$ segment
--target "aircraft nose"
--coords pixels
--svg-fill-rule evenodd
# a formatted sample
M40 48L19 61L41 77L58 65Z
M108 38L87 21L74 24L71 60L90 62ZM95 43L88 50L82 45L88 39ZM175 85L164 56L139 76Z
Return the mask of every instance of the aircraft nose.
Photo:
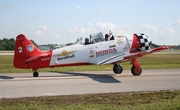
M140 33L132 35L134 36L133 41L133 46L132 47L142 51L145 50L149 50L150 48L151 43L152 45L152 41L149 40L148 36L142 33Z

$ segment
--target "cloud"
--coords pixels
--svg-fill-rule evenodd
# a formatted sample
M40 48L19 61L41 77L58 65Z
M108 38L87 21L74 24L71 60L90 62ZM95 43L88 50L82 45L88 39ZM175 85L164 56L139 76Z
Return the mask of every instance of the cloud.
M4 9L8 8L8 5L4 4L0 4L0 9Z
M174 35L175 32L174 29L167 27L166 30L167 33L171 35Z
M128 33L124 30L124 29L117 25L112 23L103 22L97 21L99 22L95 23L88 22L85 24L81 26L78 26L72 27L60 32L57 34L54 35L59 38L63 38L63 37L67 38L66 40L66 42L68 38L71 42L73 39L77 39L79 37L84 37L82 38L89 37L90 34L101 32L104 34L108 33L110 29L111 30L112 30L113 33L117 35L120 35L118 34L123 35Z
M180 19L178 19L177 22L178 25L180 25Z
M33 33L36 35L40 35L47 31L52 31L52 29L50 27L49 29L47 25L41 25L43 26L39 26L35 29L37 29L36 32Z
M26 17L24 16L20 16L16 18L19 22L20 21L25 20Z
M173 26L180 25L180 20L179 18L176 22L172 23L167 23L167 26Z
M96 24L96 25L99 29L106 30L116 30L121 28L117 25L112 23L103 22L99 22L99 20Z
M157 28L156 27L149 24L144 24L139 27L143 28L144 31L151 31L156 32L157 30Z
M81 9L81 6L76 6L76 8Z
M85 24L77 26L66 28L61 30L57 29L52 31L52 29L46 25L41 25L36 27L35 30L31 30L31 33L27 36L34 36L33 40L37 41L40 44L52 43L59 44L74 43L77 39L78 38L82 37L83 39L87 37L89 37L90 34L101 32L102 32L104 36L107 33L109 33L109 30L113 30L111 31L116 35L131 35L135 33L138 33L143 32L143 33L148 35L151 40L155 43L164 44L172 44L174 43L173 39L179 39L177 36L179 34L178 29L177 29L173 27L168 27L157 29L156 27L149 24L139 25L140 26L128 25L121 27L120 25L110 22L103 22L99 21L95 23L90 22L86 22ZM26 30L30 31L31 27L30 29L27 28ZM27 33L26 31L23 32ZM21 28L24 29L24 27ZM42 39L43 37L43 41Z
M53 35L56 37L54 38L62 38L63 34L62 36L62 33L57 33Z
M28 20L32 20L37 19L37 16L34 14L31 14L27 15L19 16L15 19L19 21Z
M90 34L101 32L102 32L104 36L107 33L109 33L109 30L113 30L111 31L116 35L131 35L135 33L138 33L143 32L143 33L148 35L151 40L156 43L163 44L171 44L171 41L173 44L171 37L176 38L174 35L175 35L175 31L174 28L161 28L161 30L158 30L156 27L149 24L140 25L140 26L127 25L123 27L120 26L114 23L110 22L103 22L99 21L95 23L89 22L85 23L84 25L71 27L67 29L59 31L60 32L54 33L54 39L61 39L60 42L53 41L57 43L62 43L75 42L77 38L82 37L84 38L89 37Z
M102 8L102 9L94 13L97 14L102 14L106 12L108 10L106 8Z
M87 25L91 27L92 25L92 23L88 22L87 21Z
M126 25L126 28L132 30L130 29L134 29L134 27L129 25Z

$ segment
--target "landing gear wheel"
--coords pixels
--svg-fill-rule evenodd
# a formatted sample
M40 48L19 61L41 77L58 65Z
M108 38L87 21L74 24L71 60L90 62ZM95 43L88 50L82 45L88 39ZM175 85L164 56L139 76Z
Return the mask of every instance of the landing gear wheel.
M131 71L131 72L134 76L138 76L141 75L142 71L142 69L143 68L139 67L132 66Z
M121 74L123 70L122 66L118 64L114 64L113 70L115 74Z
M39 73L35 71L33 74L34 77L38 77L39 75Z

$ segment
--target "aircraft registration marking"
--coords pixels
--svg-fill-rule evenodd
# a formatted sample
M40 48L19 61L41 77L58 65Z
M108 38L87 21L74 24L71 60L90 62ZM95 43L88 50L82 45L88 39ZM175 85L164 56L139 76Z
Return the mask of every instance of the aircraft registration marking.
M17 52L22 53L23 53L22 47L18 47L18 49L19 51Z

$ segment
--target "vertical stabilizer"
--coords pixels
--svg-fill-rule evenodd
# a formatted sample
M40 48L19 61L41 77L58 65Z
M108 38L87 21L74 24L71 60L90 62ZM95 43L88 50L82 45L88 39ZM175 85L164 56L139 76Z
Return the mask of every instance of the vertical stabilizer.
M27 59L37 54L40 54L41 52L26 36L22 34L21 34L17 36L16 39L15 45L14 58L14 62L13 62L15 67L18 68L29 68L28 62L26 62Z

